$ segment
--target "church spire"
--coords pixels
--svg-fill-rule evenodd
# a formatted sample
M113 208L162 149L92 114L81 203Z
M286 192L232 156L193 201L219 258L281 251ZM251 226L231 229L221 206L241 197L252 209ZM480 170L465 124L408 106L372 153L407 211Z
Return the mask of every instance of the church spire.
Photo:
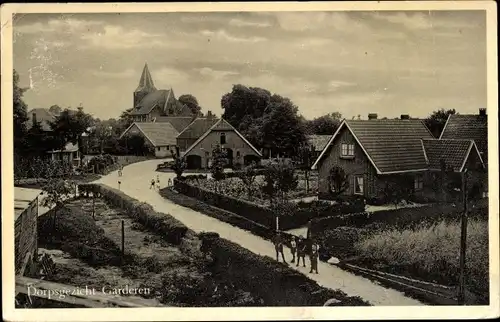
M151 75L149 71L147 63L145 63L138 87L137 86L136 92L152 92L157 90L154 85Z

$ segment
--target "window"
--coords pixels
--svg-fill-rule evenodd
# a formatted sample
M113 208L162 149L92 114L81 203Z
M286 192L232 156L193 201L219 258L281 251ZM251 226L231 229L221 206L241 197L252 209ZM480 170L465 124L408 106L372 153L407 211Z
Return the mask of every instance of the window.
M220 144L226 144L226 135L223 131L220 135Z
M354 157L354 144L348 143L342 143L341 146L341 156Z
M169 146L167 144L166 149L166 151L169 151Z
M161 149L161 147L157 147L157 151L160 151Z
M237 158L241 157L240 156L240 152L241 151L237 150L236 155Z
M415 177L414 182L414 187L415 191L422 190L423 188L423 177L419 175Z
M364 192L364 181L363 176L355 176L354 179L354 194L361 194L361 196Z

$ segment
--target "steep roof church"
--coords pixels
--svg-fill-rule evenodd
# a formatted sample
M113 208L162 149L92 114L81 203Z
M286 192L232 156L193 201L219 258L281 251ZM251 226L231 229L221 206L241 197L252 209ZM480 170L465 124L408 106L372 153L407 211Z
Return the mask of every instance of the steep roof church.
M193 117L195 116L188 107L180 103L176 98L172 88L165 90L158 90L155 86L147 64L146 62L138 86L133 94L133 109L131 113L135 122L142 122L155 121L161 117Z

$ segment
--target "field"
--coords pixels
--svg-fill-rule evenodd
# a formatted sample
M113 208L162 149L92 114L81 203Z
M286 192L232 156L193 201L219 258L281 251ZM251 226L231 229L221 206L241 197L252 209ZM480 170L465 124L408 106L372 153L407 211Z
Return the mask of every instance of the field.
M326 231L317 236L329 256L334 256L346 261L360 266L450 286L458 286L459 266L460 222L456 220L442 220L437 222L424 224L413 228L401 228L382 226L374 224L362 228L342 227ZM488 250L488 225L485 219L469 219L468 226L466 268L466 280L467 288L486 300L489 287L488 265L489 261Z
M39 218L39 246L54 256L57 269L55 274L47 279L56 282L78 286L85 285L99 289L106 285L110 288L127 286L151 289L151 294L144 297L159 305L176 306L238 306L255 305L260 302L249 293L236 289L222 280L214 277L207 266L204 255L200 251L200 240L193 234L187 235L179 245L173 245L156 235L149 232L140 224L132 220L117 209L109 206L101 199L97 199L95 221L91 215L92 204L91 199L76 199L57 213L55 234L53 228L52 211ZM125 256L121 255L121 220L125 222Z

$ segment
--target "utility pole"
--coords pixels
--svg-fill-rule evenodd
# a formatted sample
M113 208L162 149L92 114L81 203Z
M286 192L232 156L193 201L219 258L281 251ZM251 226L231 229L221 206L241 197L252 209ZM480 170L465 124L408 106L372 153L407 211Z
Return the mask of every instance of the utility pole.
M462 192L463 208L463 212L461 218L461 228L460 251L460 269L459 290L458 301L459 305L465 305L465 282L466 260L466 252L467 230L467 170L466 168L462 174Z

